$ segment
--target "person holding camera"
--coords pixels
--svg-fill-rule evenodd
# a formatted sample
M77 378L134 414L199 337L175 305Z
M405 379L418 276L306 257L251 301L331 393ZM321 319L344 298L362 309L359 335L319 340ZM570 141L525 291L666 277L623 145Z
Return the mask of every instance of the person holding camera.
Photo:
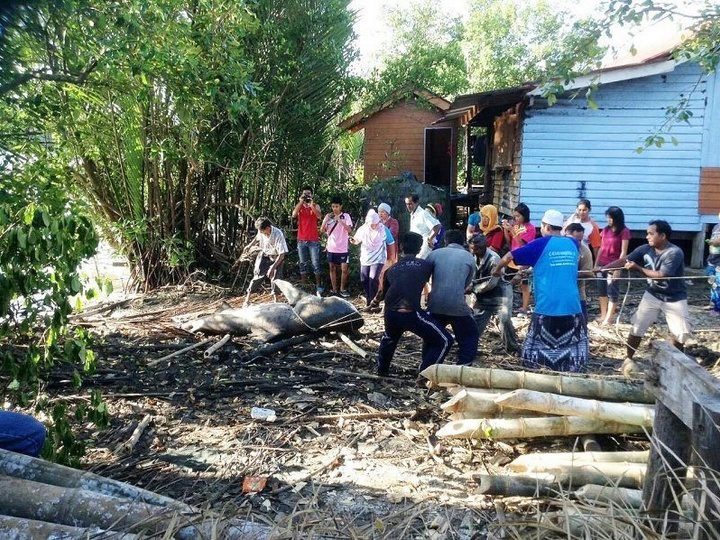
M349 264L349 235L353 225L351 216L343 211L343 204L341 198L336 196L331 199L331 206L332 212L327 214L324 219L321 228L327 236L327 242L326 247L332 293L347 298L351 295L348 290ZM337 270L340 269L340 278L338 283Z
M321 296L324 290L321 284L320 255L320 242L318 222L322 216L321 209L313 200L312 187L306 186L302 188L299 200L292 212L292 218L297 219L298 224L297 243L301 284L307 284L308 262L310 262L315 278L317 295Z

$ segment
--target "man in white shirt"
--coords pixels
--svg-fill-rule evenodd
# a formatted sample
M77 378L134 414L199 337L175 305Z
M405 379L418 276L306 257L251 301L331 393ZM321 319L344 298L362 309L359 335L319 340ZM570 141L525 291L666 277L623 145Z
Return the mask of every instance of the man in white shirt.
M275 295L274 280L282 278L284 261L288 250L285 237L282 231L273 225L268 218L258 218L255 223L258 232L255 238L244 248L243 253L257 245L260 251L255 262L253 277L248 287L244 304L245 307L249 302L250 295L258 290L265 278L270 279L273 296Z
M425 209L420 206L419 201L419 196L415 194L405 197L405 204L410 216L410 231L418 234L424 238L423 246L420 252L416 257L424 259L431 253L435 237L440 232L441 226L440 222Z

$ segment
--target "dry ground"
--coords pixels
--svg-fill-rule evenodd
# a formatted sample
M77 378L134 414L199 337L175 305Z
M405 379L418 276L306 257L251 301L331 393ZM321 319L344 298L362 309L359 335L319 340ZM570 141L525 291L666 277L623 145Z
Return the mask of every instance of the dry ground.
M253 354L259 344L247 338L236 338L208 360L203 358L203 347L149 368L147 363L202 338L179 331L176 323L197 314L213 312L224 300L236 305L241 301L226 290L198 283L184 288L168 288L138 297L128 304L77 320L98 335L95 347L100 366L91 383L102 388L113 418L107 430L86 433L89 447L84 466L102 474L127 481L191 503L270 522L294 536L322 535L334 538L372 537L483 538L496 515L492 499L474 493L472 473L499 471L513 456L541 449L570 450L578 444L575 438L493 442L439 441L433 434L445 423L438 405L447 398L444 392L433 393L415 386L415 369L418 363L419 341L408 334L396 355L392 379L373 378L373 358L361 358L331 333L267 358ZM705 311L707 284L697 280L691 287L692 316L698 330L688 350L712 371L720 358L719 320L708 317ZM617 328L591 328L592 373L612 374L621 361L626 323ZM478 350L476 365L518 369L518 360L501 352L496 329L491 324ZM366 324L354 338L361 347L374 354L383 329L381 315L366 315ZM148 413L153 419L131 454L122 456L115 451ZM647 448L642 437L600 437L603 450ZM640 298L642 284L634 282L621 315L626 322ZM249 417L253 406L273 408L278 419L271 423ZM67 396L75 392L68 381L58 380L47 389L52 394ZM258 493L248 493L248 481L268 484ZM655 337L667 334L664 325L650 330ZM522 337L527 320L514 319ZM74 398L81 399L87 394L80 390ZM341 417L364 413L364 418ZM366 413L384 413L368 419Z

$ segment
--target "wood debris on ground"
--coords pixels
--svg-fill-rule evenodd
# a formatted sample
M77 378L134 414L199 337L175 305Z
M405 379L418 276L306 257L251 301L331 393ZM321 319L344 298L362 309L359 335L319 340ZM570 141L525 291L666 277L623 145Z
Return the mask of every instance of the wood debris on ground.
M374 358L382 333L382 315L363 313L366 325L345 340L332 333L302 336L279 347L244 337L232 337L205 358L204 353L224 337L220 336L174 357L168 356L206 339L180 330L181 323L217 311L227 304L238 308L244 299L224 289L205 284L191 284L184 287L167 287L106 308L98 306L75 319L96 335L97 372L86 380L85 388L100 388L111 412L110 428L85 434L89 447L84 466L96 473L148 489L190 505L271 524L279 531L339 537L389 537L427 535L466 538L497 534L498 523L524 505L521 498L499 513L495 498L484 493L482 475L494 478L507 474L504 466L521 456L538 452L571 452L583 447L578 436L551 435L535 439L442 439L437 436L449 414L440 407L449 397L445 392L416 387L421 342L408 334L396 352L390 378L374 376ZM602 330L618 336L616 341L593 337L589 371L620 382L615 370L623 360L626 326ZM497 329L491 323L482 340L475 365L513 371L522 369L517 358L503 353ZM648 450L645 433L597 435L597 443L604 452L632 452ZM47 389L48 396L86 399L89 389L74 390L69 373L54 376ZM689 345L710 367L719 357L718 351L699 340ZM250 418L253 406L274 410L275 422ZM622 317L627 318L635 307L631 298ZM497 412L511 410L506 404L492 403ZM517 318L520 335L528 320ZM524 476L547 474L527 468ZM487 402L493 391L475 398ZM271 301L268 294L253 301ZM455 363L454 350L446 362Z

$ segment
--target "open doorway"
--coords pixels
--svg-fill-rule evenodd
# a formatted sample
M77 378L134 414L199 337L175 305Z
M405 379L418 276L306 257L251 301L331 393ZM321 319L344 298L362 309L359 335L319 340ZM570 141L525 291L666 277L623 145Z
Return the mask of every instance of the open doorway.
M436 128L425 128L425 140L424 173L425 183L446 188L451 188L452 170L454 156L452 150L452 128L440 127Z

